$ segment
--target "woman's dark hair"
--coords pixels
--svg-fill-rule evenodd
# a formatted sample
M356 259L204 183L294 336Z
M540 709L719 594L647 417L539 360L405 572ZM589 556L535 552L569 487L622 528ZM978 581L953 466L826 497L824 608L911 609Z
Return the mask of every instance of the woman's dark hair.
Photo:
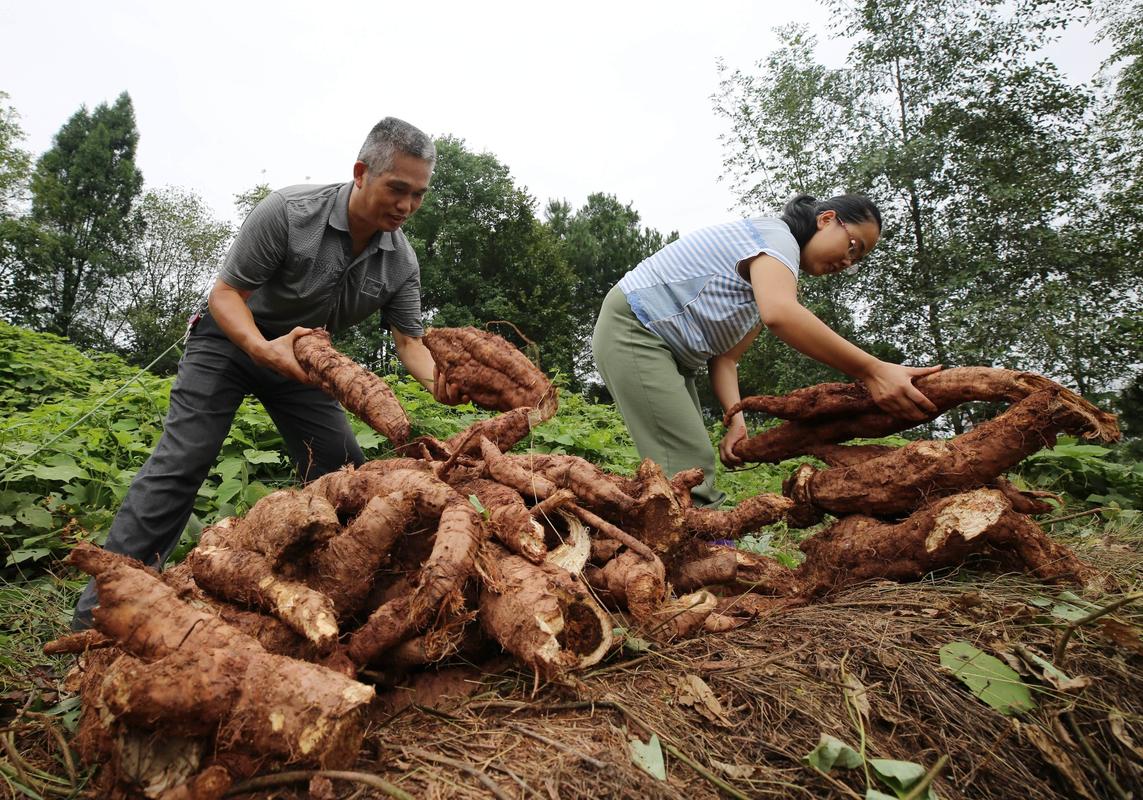
M859 223L874 220L880 232L882 224L880 212L874 203L865 195L857 194L842 194L820 202L808 194L798 194L785 204L780 217L791 230L800 249L804 247L817 230L817 216L824 211L833 210L842 221L849 223Z

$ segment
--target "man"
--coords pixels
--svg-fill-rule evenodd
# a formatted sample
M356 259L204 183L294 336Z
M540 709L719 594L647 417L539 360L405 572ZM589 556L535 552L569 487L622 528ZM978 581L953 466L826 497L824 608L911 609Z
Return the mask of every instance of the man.
M400 227L419 207L428 188L437 153L430 137L404 121L389 116L370 131L353 167L353 182L323 186L294 186L272 193L250 213L231 248L209 297L209 308L188 339L173 388L163 434L154 452L135 478L111 526L105 548L159 567L174 549L193 509L194 501L229 432L237 408L248 393L258 397L282 434L303 482L350 464L359 465L365 460L339 404L308 381L292 350L296 338L319 326L335 332L378 312L394 338L400 362L440 401L453 404L462 399L455 390L437 382L432 357L421 341L419 264ZM97 599L93 580L81 595L72 623L73 631L89 628Z

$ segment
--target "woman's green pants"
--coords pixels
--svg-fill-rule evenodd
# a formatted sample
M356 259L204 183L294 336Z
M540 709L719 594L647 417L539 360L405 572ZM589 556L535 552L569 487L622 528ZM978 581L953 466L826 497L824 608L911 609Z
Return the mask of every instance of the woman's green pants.
M631 309L622 290L615 286L605 298L592 336L592 351L597 368L629 430L640 456L657 462L668 476L689 468L702 467L705 481L691 491L696 504L708 506L720 504L726 495L714 488L715 454L702 415L693 373L684 372L663 340L640 323Z

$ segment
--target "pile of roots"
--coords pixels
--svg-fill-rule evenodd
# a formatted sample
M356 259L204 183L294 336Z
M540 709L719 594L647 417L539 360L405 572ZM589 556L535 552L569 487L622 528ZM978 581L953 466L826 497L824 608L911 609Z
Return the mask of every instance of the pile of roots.
M744 407L786 417L787 423L741 443L739 455L758 462L811 453L832 466L821 471L805 465L788 481L783 496L760 494L727 511L694 508L689 490L703 479L696 469L669 478L649 459L631 477L608 474L579 457L507 452L558 410L556 390L529 360L501 338L470 328L431 330L425 338L443 380L461 388L480 406L502 412L443 442L425 436L411 441L409 421L387 384L336 351L322 331L298 339L295 353L310 377L401 449L403 455L328 474L302 489L274 492L244 516L208 528L185 562L161 575L91 546L77 546L69 561L97 579L96 629L49 644L49 652L86 652L81 691L85 705L76 745L87 762L104 764L100 784L110 793L204 800L221 796L235 779L283 763L342 768L357 758L376 683L458 654L474 662L492 652L507 652L530 671L536 684L597 664L612 646L613 611L647 639L665 642L734 628L765 612L805 604L838 588L877 577L905 582L973 556L1045 581L1092 584L1097 574L1045 534L1028 515L1043 510L1042 499L1015 489L1001 475L1026 455L1053 444L1058 431L1110 441L1118 437L1114 418L1039 375L981 368L951 369L917 382L942 410L970 400L1008 400L1008 411L953 440L916 442L900 449L841 447L837 443L858 436L880 436L912 425L880 413L859 386L815 386L782 398L747 398ZM783 519L792 526L814 525L827 512L839 521L802 544L807 559L797 570L719 544Z

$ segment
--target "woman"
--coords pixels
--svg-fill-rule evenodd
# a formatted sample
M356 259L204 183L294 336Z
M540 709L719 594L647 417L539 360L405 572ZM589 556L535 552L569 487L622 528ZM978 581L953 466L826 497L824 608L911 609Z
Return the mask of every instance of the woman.
M630 431L641 457L654 459L669 475L701 465L706 481L691 492L699 505L718 505L725 496L713 487L715 464L695 387L695 374L705 364L709 366L712 389L725 410L740 401L736 364L764 326L797 350L862 382L883 411L916 421L937 410L911 380L941 369L908 367L879 360L842 338L797 301L797 282L800 271L816 277L852 267L876 245L881 233L881 216L875 205L863 195L845 194L821 202L802 194L787 203L780 218L752 218L703 229L676 240L629 271L605 297L593 334L592 347L596 365ZM717 450L728 468L741 465L732 446L747 435L742 412L735 415Z

